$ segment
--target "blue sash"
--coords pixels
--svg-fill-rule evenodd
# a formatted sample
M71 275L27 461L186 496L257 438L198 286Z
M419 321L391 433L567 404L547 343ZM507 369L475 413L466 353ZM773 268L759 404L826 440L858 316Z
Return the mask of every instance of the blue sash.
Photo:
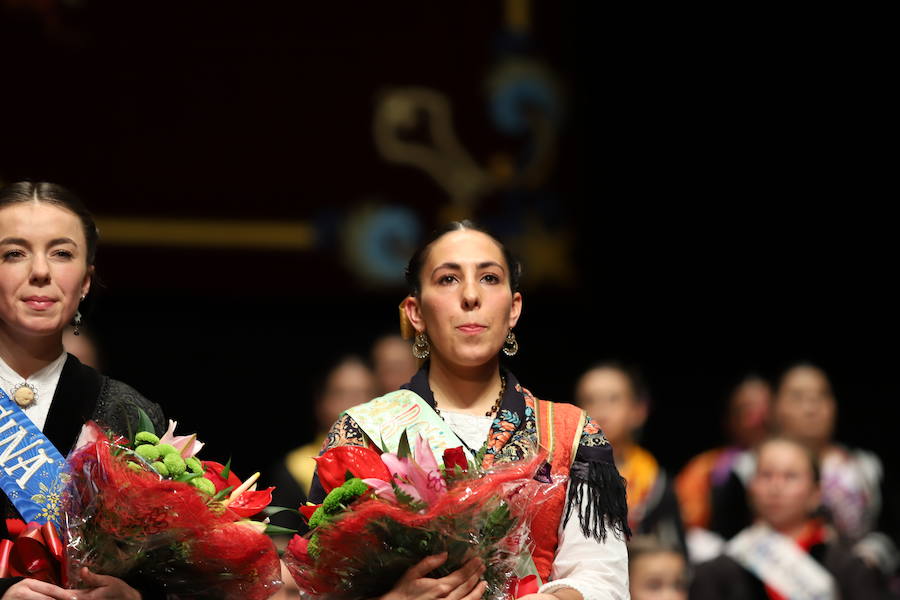
M34 521L43 524L49 521L59 526L61 494L70 476L65 472L66 460L47 438L12 400L0 388L0 487L26 522Z

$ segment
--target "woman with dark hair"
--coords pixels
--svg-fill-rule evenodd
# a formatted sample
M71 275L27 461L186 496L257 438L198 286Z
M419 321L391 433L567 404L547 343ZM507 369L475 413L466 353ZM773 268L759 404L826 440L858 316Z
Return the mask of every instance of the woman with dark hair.
M137 431L139 407L150 417L159 434L165 429L162 410L126 384L107 378L63 350L63 330L71 323L77 328L81 320L79 306L89 292L93 276L98 232L91 216L77 197L58 184L19 182L0 190L0 389L0 430L10 433L19 429L42 446L39 454L52 447L55 456L65 457L75 442L83 422L92 419L119 432ZM5 600L30 599L113 598L140 599L142 593L124 581L84 570L83 581L93 589L73 592L42 581L18 578L0 578L0 599ZM15 435L0 441L3 452L0 457L0 480L5 517L10 519L32 514L33 507L21 491L41 474L31 470L17 469L27 448L15 448L21 439ZM0 520L0 538L6 537L8 520ZM41 453L36 460L49 462ZM60 482L47 481L48 488Z
M412 352L425 363L402 389L345 411L329 432L325 449L341 445L369 446L383 451L394 451L386 431L404 415L415 415L406 426L411 433L424 426L438 432L448 447L467 447L471 460L481 448L485 450L482 465L526 459L540 442L546 447L552 472L569 476L568 489L546 503L533 522L532 534L536 544L532 559L544 585L527 599L583 600L627 598L627 513L623 482L614 465L611 447L598 426L581 410L569 404L556 404L536 399L500 362L499 352L512 356L519 348L513 329L522 311L522 296L518 289L520 267L503 245L467 221L454 223L436 232L411 258L406 274L411 292L401 305L402 328L416 336ZM440 579L427 576L447 558L441 555L426 558L408 571L383 598L390 600L443 598L473 600L480 597L485 588L479 580L483 567L474 559L459 570ZM320 503L325 493L316 477L309 498Z

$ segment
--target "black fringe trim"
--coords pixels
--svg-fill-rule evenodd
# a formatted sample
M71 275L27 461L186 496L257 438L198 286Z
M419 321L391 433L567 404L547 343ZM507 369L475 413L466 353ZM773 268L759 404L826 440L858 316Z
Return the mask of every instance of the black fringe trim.
M568 523L573 507L577 508L580 525L585 536L601 542L606 540L607 529L612 529L620 539L630 539L631 531L628 524L625 484L625 479L621 477L613 464L602 462L589 462L575 461L571 467L569 489L564 524Z

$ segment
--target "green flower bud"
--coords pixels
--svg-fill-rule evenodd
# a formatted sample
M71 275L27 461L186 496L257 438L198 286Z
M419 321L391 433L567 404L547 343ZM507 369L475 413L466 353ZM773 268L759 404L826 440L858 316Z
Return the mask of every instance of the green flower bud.
M169 444L160 444L156 446L161 456L166 456L170 454L179 454L178 450Z
M128 461L127 465L129 469L130 469L136 472L141 472L144 470L142 466L141 465L137 463L132 461Z
M203 477L198 477L190 480L190 484L197 488L200 491L208 495L212 496L216 494L215 486L210 480Z
M159 443L159 438L155 434L146 431L138 432L135 438L135 445L150 444L155 445Z
M322 508L327 515L334 515L344 511L346 507L359 497L369 490L369 486L358 478L351 478L339 487L331 491L323 501Z
M185 459L186 468L193 473L198 473L202 474L204 471L202 464L199 460L194 457L189 457Z
M139 446L135 449L135 453L146 461L151 462L157 461L160 457L157 447L149 444L144 444Z
M159 474L164 477L169 477L169 470L163 462L157 461L152 464L152 465Z
M167 454L163 459L164 463L169 470L170 477L176 478L185 473L185 461L177 454Z

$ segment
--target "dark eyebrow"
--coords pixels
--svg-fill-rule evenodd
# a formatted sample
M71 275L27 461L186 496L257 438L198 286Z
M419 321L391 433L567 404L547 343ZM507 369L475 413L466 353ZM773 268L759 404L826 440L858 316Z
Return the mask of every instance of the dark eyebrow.
M489 267L498 267L501 271L505 271L502 265L494 261L487 261L478 264L478 269L480 270L485 269Z
M490 267L496 267L505 273L505 270L503 266L495 261L487 261L477 264L478 271ZM461 270L459 263L447 262L436 266L432 273L433 274L440 269L445 268L453 270Z
M31 246L25 239L19 238L8 237L0 241L0 245L12 245Z
M70 238L64 237L60 238L56 238L50 241L48 245L49 247L65 244L69 244L77 246L76 242Z

